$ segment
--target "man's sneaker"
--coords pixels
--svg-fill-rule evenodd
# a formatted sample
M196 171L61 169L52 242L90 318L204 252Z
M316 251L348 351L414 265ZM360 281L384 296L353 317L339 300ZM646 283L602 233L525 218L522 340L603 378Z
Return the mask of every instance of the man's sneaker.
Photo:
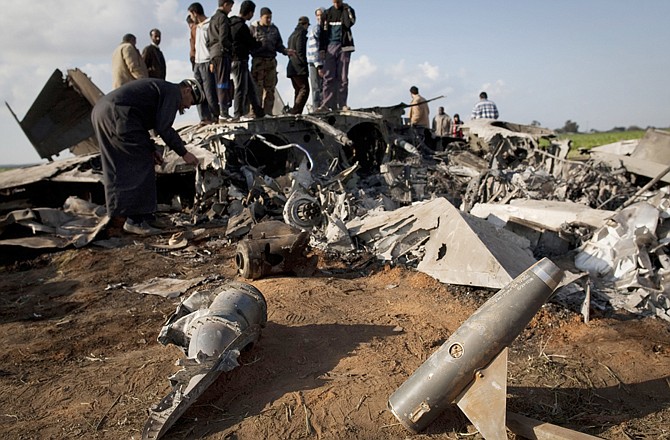
M226 123L231 122L231 118L232 119L229 115L225 114L226 115L220 115L218 118L218 122L221 123Z
M168 218L164 217L156 217L154 218L145 220L148 225L154 228L161 229L169 229L174 227L175 226L173 222Z
M141 223L137 223L132 220L129 217L123 225L123 230L127 232L132 234L146 236L151 235L155 235L162 234L163 230L153 227L146 222L148 221L142 221Z

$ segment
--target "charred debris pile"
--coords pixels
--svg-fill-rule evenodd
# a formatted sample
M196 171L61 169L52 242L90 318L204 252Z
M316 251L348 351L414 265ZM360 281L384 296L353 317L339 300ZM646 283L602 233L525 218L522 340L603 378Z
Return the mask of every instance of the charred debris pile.
M405 103L400 105L307 115L281 115L239 122L183 126L179 131L189 150L201 160L198 169L185 164L173 153L165 151L165 163L158 170L159 203L175 224L191 232L159 248L170 252L206 225L225 226L226 239L238 246L236 261L241 275L251 279L278 273L309 274L316 264L306 256L310 247L339 255L344 259L357 252L371 252L380 259L417 268L445 283L500 289L542 257L551 257L569 271L553 300L581 309L587 320L589 308L621 308L670 320L670 301L666 292L670 259L668 255L670 203L669 189L670 133L652 129L638 142L628 141L594 149L586 160L568 160L569 142L559 141L550 129L493 120L471 120L464 125L464 138L445 138L441 144L427 131L404 124ZM57 70L23 120L18 121L46 164L0 173L0 245L4 247L59 248L99 242L114 245L101 234L109 220L105 212L99 160L88 117L100 91L76 68L65 77ZM51 158L68 147L75 157L52 162ZM70 111L64 114L54 102L66 98Z

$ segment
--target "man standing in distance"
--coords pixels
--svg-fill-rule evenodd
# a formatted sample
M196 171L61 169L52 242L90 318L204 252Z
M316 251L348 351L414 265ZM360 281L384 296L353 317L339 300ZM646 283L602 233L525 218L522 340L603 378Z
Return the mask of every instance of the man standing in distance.
M202 104L198 105L198 111L201 122L205 124L218 121L220 112L219 102L217 93L216 80L214 73L210 69L210 63L211 59L208 47L209 36L208 29L210 24L210 20L204 13L204 9L200 3L196 2L191 4L188 8L189 15L196 24L196 33L194 67L193 71L195 79L202 85L206 100Z
M289 50L293 50L294 55L290 57L287 67L287 77L291 79L294 90L294 104L288 113L296 115L302 114L305 105L309 95L309 73L307 59L307 30L309 27L309 19L303 16L298 19L298 24L289 38L288 43Z
M411 101L409 115L410 125L423 128L429 128L429 108L426 99L419 94L419 90L416 86L412 86L409 90L412 98Z
M444 138L450 137L452 133L452 123L451 119L449 115L444 112L444 107L440 106L438 109L438 114L433 118L432 125L432 129L434 133L438 140L437 146L439 151L443 151L447 141L444 140Z
M156 181L154 165L162 160L148 131L153 130L160 136L167 146L180 156L187 164L198 165L198 159L191 153L187 151L181 138L172 127L177 112L182 113L192 105L202 101L202 92L196 80L187 79L177 84L158 79L149 78L130 82L101 97L91 112L91 121L100 147L107 212L112 219L126 218L123 228L126 232L148 236L162 231L149 225L157 208Z
M278 82L277 71L277 63L276 54L280 53L284 55L291 56L295 53L284 46L279 30L272 22L272 11L266 7L260 9L260 19L250 26L252 36L260 43L260 47L252 52L252 59L251 76L256 85L259 99L266 115L272 115L275 98L275 88Z
M240 7L239 16L235 16L231 18L231 31L233 42L233 50L232 73L234 85L234 118L241 118L251 104L253 115L257 118L263 117L265 114L259 101L255 86L249 72L249 58L251 51L260 47L260 43L251 35L251 32L246 22L252 18L255 12L255 3L250 0L246 0L241 3Z
M196 24L193 20L189 14L186 18L186 21L189 28L189 59L191 63L193 71L195 64L195 36Z
M125 34L122 39L122 43L116 48L112 56L112 88L117 88L124 84L136 79L147 78L148 74L146 66L139 52L136 47L136 37L132 34Z
M323 100L320 110L326 110L346 109L348 94L348 75L351 53L355 50L351 28L356 23L355 10L341 0L333 0L333 6L328 9L322 21L320 37L320 58L324 60L323 95Z
M315 15L316 23L308 30L307 60L309 67L309 75L312 98L311 110L312 112L320 107L322 99L322 62L319 56L319 39L322 19L325 9L320 7L315 10Z
M150 32L151 44L145 47L142 52L142 57L147 67L149 77L151 78L166 79L166 62L163 54L159 47L161 40L161 32L157 29L152 29Z
M487 92L481 92L479 95L480 101L476 103L474 107L472 112L471 119L479 119L483 118L492 119L498 119L499 113L496 104L492 101L488 100Z
M233 85L231 79L231 65L233 48L233 44L231 30L231 22L228 15L232 9L234 2L233 0L218 0L218 9L211 18L208 30L208 36L209 40L207 46L209 50L210 60L210 71L213 72L216 79L216 86L219 109L219 119L225 121L229 119L229 109L232 103L232 95Z

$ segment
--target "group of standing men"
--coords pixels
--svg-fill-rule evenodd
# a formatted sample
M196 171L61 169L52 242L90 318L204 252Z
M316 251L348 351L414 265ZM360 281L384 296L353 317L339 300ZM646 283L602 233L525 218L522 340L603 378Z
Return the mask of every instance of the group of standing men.
M355 23L355 11L341 0L333 0L333 6L327 10L319 7L315 13L317 23L310 28L309 17L301 16L285 47L278 28L272 23L272 11L266 7L260 8L260 19L247 26L255 12L256 5L250 0L242 1L238 16L229 17L234 0L218 0L218 8L211 18L207 17L201 4L196 2L188 7L195 78L203 85L207 102L198 107L201 121L206 122L230 120L229 109L233 107L233 119L245 117L250 107L249 116L258 117L274 114L275 90L278 81L277 68L277 54L288 56L287 77L291 80L295 93L293 107L287 111L292 114L301 114L307 102L311 84L313 110L320 111L345 109L348 95L348 72L351 53L354 49L351 28Z
M437 140L436 148L440 150L444 148L444 143L447 138L463 138L463 131L461 126L463 122L460 118L459 114L454 114L453 120L449 115L445 113L444 107L438 107L438 113L433 119L431 128L434 135ZM419 90L416 86L412 86L409 90L412 98L409 108L409 122L411 126L424 130L424 133L428 133L429 125L429 114L428 101L419 94ZM498 119L499 113L497 106L493 101L489 100L486 92L479 93L479 100L475 105L471 115L471 119Z
M206 16L200 3L190 4L188 21L192 24L192 60L195 79L186 79L177 84L167 82L165 58L159 48L161 33L157 28L150 31L152 43L141 53L137 50L135 36L127 33L114 53L112 63L113 91L100 98L92 110L91 121L100 147L107 212L114 226L119 225L128 233L145 235L161 233L155 218L157 201L154 164L162 164L162 156L150 135L150 131L161 137L167 146L189 164L197 166L199 159L186 149L183 141L172 126L177 113L182 113L192 105L197 104L202 121L228 120L231 105L236 118L241 118L250 105L255 118L272 112L277 76L276 52L290 57L287 73L296 91L295 103L290 113L301 114L309 93L309 72L307 54L309 19L301 16L286 48L283 44L278 30L272 23L272 12L267 8L261 8L261 18L250 27L246 24L255 14L255 4L249 0L241 2L239 16L229 17L234 0L218 0L218 7L211 19ZM340 0L333 0L333 6L327 10L317 9L318 28L312 31L318 40L318 57L311 62L323 80L322 98L318 102L319 109L346 109L349 60L354 47L350 29L355 22L355 12ZM253 53L252 72L249 71L249 57ZM318 94L322 87L314 87Z
M145 47L141 53L136 47L136 37L132 34L123 35L121 44L117 47L112 56L112 87L117 88L124 84L136 79L147 78L152 78L165 79L167 70L164 56L159 47L161 40L161 31L153 28L150 32L151 43Z

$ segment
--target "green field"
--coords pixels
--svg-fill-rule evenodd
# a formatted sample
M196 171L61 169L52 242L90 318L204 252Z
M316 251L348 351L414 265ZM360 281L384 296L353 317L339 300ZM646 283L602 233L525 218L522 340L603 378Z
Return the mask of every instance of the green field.
M560 139L568 139L572 140L571 151L577 151L581 149L588 149L599 146L626 140L640 139L645 135L645 130L637 130L635 131L598 132L596 133L582 133L562 134L557 137Z

